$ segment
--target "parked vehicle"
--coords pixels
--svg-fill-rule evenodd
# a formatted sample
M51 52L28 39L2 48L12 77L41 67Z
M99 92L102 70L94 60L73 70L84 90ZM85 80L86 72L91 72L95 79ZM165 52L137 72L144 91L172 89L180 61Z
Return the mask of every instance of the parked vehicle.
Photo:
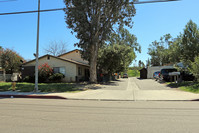
M153 78L157 81L158 80L160 75L160 71L155 72L153 74Z
M173 72L177 72L177 69L173 68L163 68L165 69L161 69L160 74L159 78L160 76L160 80L169 81L173 79L170 79L169 73Z
M123 73L123 78L128 78L128 74L126 72L124 75Z

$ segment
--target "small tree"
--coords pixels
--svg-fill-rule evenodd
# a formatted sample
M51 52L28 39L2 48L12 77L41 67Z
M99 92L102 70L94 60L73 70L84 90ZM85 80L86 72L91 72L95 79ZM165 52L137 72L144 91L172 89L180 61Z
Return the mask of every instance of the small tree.
M114 44L115 45L112 45L100 50L98 60L98 67L101 69L106 71L110 76L113 73L117 72L121 72L127 70L128 68L128 67L135 57L135 54L133 48L130 47L130 46Z
M20 71L20 67L22 64L24 60L20 55L13 50L9 49L8 48L4 50L4 49L1 48L0 52L1 64L3 69L5 69L6 73L10 73L12 74L14 72L18 72Z
M121 26L120 26L116 33L114 31L110 36L109 41L106 42L109 43L99 50L98 61L98 67L101 69L105 70L110 74L117 72L127 71L127 70L129 66L135 58L136 57L135 52L136 51L140 52L141 50L141 48L139 44L137 43L137 39L135 35L132 34L131 35L129 31Z
M39 66L38 68L39 82L45 82L53 73L53 69L47 64L49 63L44 63L44 64Z

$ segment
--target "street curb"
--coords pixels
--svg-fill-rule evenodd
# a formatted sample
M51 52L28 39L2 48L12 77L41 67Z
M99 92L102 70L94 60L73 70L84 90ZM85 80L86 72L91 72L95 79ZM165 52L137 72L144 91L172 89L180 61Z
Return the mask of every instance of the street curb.
M150 102L151 101L158 101L162 102L165 101L165 102L169 101L167 102L171 101L176 102L174 101L178 102L183 101L181 102L185 101L183 102L187 101L188 103L190 101L195 102L199 101L199 99L187 100L129 100L115 99L85 99L71 98L67 98L67 100L79 100L94 101L126 101L133 102L146 101Z
M5 95L7 94L4 95L0 94L0 97L3 98L30 98L45 99L67 99L67 98L59 96L55 96L51 95L53 96L38 95L13 95L9 94Z
M186 102L190 101L195 102L199 101L199 99L185 100L130 100L114 99L84 99L80 98L82 99L76 98L65 98L65 97L50 95L52 96L40 95L18 95L4 94L0 94L0 98L26 98L41 99L62 99L73 100L77 100L92 101L129 101L134 102L138 101L136 102L143 101L161 101L159 102L164 101L173 101L173 102L177 101L181 102L180 101L184 102L182 101L188 101Z

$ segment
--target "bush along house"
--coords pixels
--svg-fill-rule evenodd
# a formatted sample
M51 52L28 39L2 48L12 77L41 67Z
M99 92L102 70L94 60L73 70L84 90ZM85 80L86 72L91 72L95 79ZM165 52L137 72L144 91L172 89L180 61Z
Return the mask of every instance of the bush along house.
M39 57L39 66L41 66L45 64L48 64L49 67L52 68L53 73L60 73L64 75L64 77L62 80L62 82L71 82L88 81L89 79L89 62L81 58L81 51L77 49L76 49L74 50L58 56L46 55ZM34 77L35 71L35 67L36 59L32 60L23 64L22 67L22 75L23 79L29 77L29 78Z

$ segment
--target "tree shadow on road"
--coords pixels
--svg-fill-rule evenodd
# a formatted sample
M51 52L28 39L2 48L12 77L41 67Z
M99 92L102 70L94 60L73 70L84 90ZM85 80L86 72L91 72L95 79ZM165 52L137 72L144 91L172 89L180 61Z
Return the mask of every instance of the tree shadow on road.
M109 82L107 82L100 85L102 85L115 86L119 86L119 84L117 82L111 81Z
M144 79L137 77L138 80L146 80L148 79Z

